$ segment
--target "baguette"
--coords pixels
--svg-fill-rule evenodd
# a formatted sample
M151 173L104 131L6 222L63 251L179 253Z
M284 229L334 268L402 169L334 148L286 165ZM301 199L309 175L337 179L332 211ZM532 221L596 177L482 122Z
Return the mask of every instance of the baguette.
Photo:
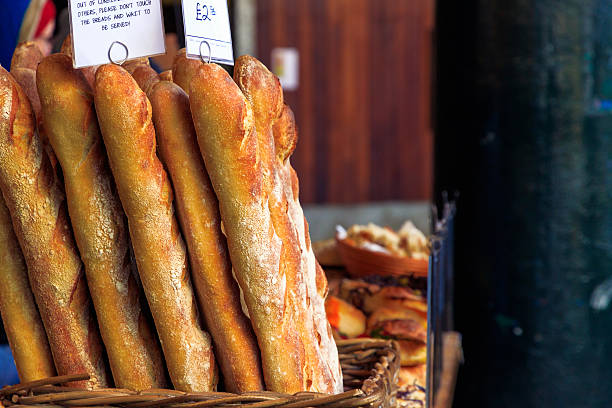
M64 174L68 209L76 240L85 268L87 279L116 386L136 390L165 387L166 383L164 366L160 348L153 329L146 316L146 305L141 297L139 287L134 275L130 259L128 234L123 212L108 165L95 113L92 91L82 75L73 68L70 58L63 54L56 54L43 59L38 70L38 88L42 104L44 125Z
M134 78L143 92L148 95L153 86L160 81L159 76L155 70L148 65L142 64L135 67L132 73L133 78Z
M21 382L27 382L54 376L56 373L46 334L29 285L26 266L13 229L9 212L2 198L0 196L0 284L3 288L3 292L0 298L0 312L8 340Z
M292 246L296 252L286 251L281 257L281 263L295 267L295 273L295 298L298 304L304 306L300 310L303 314L301 331L306 351L306 358L314 390L322 392L342 392L342 377L336 347L329 324L326 318L324 301L328 288L324 272L316 260L312 249L306 220L299 202L299 184L297 176L290 164L289 158L297 145L297 133L293 114L289 107L283 103L283 93L278 79L258 60L249 56L241 56L236 61L234 72L234 79L253 108L256 129L259 136L259 145L263 147L263 163L269 167L268 178L275 208L271 207L271 214L279 231L284 246ZM315 342L308 340L315 338L319 341Z
M177 85L163 80L154 87L150 96L160 156L170 175L174 189L179 220L188 248L193 280L201 311L213 340L227 392L241 392L263 390L263 382L258 348L249 319L242 313L238 287L233 277L225 238L222 234L218 203L200 153L190 111L188 95Z
M163 81L163 80L173 82L172 71L172 69L161 72L159 75L159 79Z
M117 65L102 65L96 73L95 105L112 172L116 182L121 202L128 218L128 225L140 276L161 342L170 377L176 389L184 391L211 391L216 388L217 374L210 337L202 328L189 275L186 250L173 209L173 195L170 183L161 163L156 155L155 133L151 119L151 106L148 99L128 72Z
M84 77L86 81L90 86L93 90L96 69L97 71L97 66L89 66L87 67L79 68L78 71L80 71ZM62 44L59 52L69 56L72 61L73 59L73 48L72 41L70 33L64 40Z
M172 80L178 85L189 95L190 85L194 75L196 74L199 69L203 64L200 60L191 59L187 58L185 48L178 51L178 53L174 61L172 71Z
M11 71L16 68L24 68L36 71L38 65L43 58L43 55L39 47L32 40L27 42L23 42L18 44L14 51L11 61L10 69Z
M133 74L134 70L140 66L145 65L150 67L150 61L148 57L142 57L133 59L127 61L122 64L122 67L131 74Z
M72 235L60 184L52 168L35 131L34 119L30 105L22 89L7 71L0 67L0 111L4 113L0 122L0 188L10 212L15 232L21 246L28 269L30 282L48 338L58 375L81 373L91 374L90 380L77 382L71 385L94 387L105 387L111 384L106 366L103 349L88 291L82 265Z
M287 213L288 204L277 166L271 125L283 109L282 92L276 95L262 88L266 100L276 99L264 108L259 106L254 110L252 104L228 74L217 64L203 64L191 81L190 94L191 109L200 147L212 184L217 195L232 264L246 304L260 348L265 382L268 389L276 392L291 393L303 391L339 392L343 389L336 350L324 355L318 348L320 342L334 345L330 328L323 333L313 330L313 315L310 286L312 279L304 280L303 250ZM261 82L256 86L267 87L269 83ZM321 361L321 357L328 357L330 361ZM327 324L323 308L323 321ZM315 288L314 295L319 296Z
M36 44L32 42L19 43L15 50L11 63L11 74L26 94L35 115L37 131L45 151L48 156L54 171L57 166L57 159L50 145L42 124L41 110L41 106L36 84L36 71L39 64L43 57L42 53Z

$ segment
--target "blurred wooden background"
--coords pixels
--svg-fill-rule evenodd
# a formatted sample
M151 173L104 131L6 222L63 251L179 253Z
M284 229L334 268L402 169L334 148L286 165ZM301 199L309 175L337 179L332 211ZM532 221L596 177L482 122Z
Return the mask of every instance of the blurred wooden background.
M307 203L342 203L389 200L431 200L433 184L433 141L431 109L432 50L434 22L434 0L257 0L257 56L271 68L271 50L276 47L295 47L300 52L299 90L285 93L285 98L295 112L301 138L291 160L300 177L301 201Z

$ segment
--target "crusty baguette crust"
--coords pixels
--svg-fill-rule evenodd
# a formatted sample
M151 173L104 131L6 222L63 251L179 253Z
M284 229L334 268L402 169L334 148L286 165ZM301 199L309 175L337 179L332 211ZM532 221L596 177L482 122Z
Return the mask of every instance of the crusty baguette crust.
M30 105L22 89L4 69L0 68L0 111L3 115L0 121L0 186L28 267L30 282L46 331L58 374L90 373L90 381L74 384L91 387L104 387L110 385L103 349L88 291L82 265L73 238L60 185L36 134L33 116Z
M163 80L154 87L150 97L160 156L169 172L176 197L176 203L179 219L188 248L192 275L201 310L215 346L217 360L220 365L227 391L234 392L256 391L264 388L258 347L250 322L241 309L238 286L233 278L225 238L221 231L221 223L217 198L213 190L200 153L190 111L188 95L177 85Z
M191 59L187 58L185 47L178 52L173 64L172 73L172 80L184 90L189 96L191 82L194 76L203 64L200 60Z
M202 328L190 279L185 245L180 234L178 223L174 214L172 189L166 173L156 154L155 133L151 119L151 106L147 98L127 71L117 65L103 65L97 70L96 79L95 105L112 172L116 182L121 202L128 218L129 230L141 279L162 345L169 373L175 388L185 391L210 391L216 389L217 375L210 337Z
M36 85L36 71L39 64L43 57L42 53L36 44L31 42L19 43L14 52L11 64L11 74L20 86L27 96L33 110L35 116L37 129L39 137L54 169L56 168L57 160L53 151L50 146L41 122L41 107L38 93Z
M89 86L93 89L94 85L95 75L96 69L97 71L97 66L91 66L87 67L84 67L77 70L81 72ZM71 35L69 34L64 40L62 44L59 52L69 56L72 61L73 57L73 49Z
M134 70L140 66L145 65L150 67L150 61L148 57L142 57L133 59L127 61L122 64L122 67L131 74L133 74Z
M267 104L254 110L251 102L224 70L216 64L203 64L191 82L190 103L201 152L218 198L232 263L249 312L261 351L264 376L267 388L273 391L292 393L302 391L339 392L342 386L339 369L332 373L319 360L317 336L331 336L331 331L320 334L313 330L308 282L304 280L300 242L287 215L288 205L284 187L279 179L271 126L283 108L282 95L263 89L271 84L260 82L248 91L261 93ZM337 352L328 354L330 367L338 367Z
M41 115L41 107L38 93L36 87L36 71L29 68L19 67L11 68L11 73L15 80L19 83L29 100L34 114L37 121L40 121Z
M30 288L25 262L11 223L10 215L2 197L0 197L0 285L4 289L0 298L0 311L4 327L21 382L27 382L49 377L56 375L55 367L44 328Z
M132 75L136 81L143 92L148 95L153 86L160 81L159 76L155 70L148 65L143 64L134 68Z
M202 66L194 78L195 82L190 90L190 105L200 148L209 174L218 199L231 259L238 283L241 287L261 352L264 377L267 389L276 392L297 392L305 389L301 376L304 359L304 351L299 342L296 320L285 318L285 312L291 312L293 305L285 305L284 276L279 270L280 262L278 255L283 244L276 234L270 218L262 183L263 172L256 156L257 140L252 111L243 94L226 72L217 64L207 64Z
M39 47L32 41L19 43L16 47L11 60L10 70L17 68L21 68L30 69L36 71L38 65L43 58L43 55Z
M266 146L260 156L269 168L267 178L270 185L271 216L283 242L283 253L281 253L281 263L294 269L288 275L287 282L293 281L295 289L292 293L301 313L301 324L300 331L306 352L305 376L312 382L311 390L322 392L342 392L342 379L336 347L331 330L326 318L324 300L327 290L327 283L322 268L318 265L311 247L307 224L299 201L299 186L297 176L289 162L289 157L295 148L297 141L297 133L292 111L283 102L283 93L278 79L258 60L249 56L241 56L235 62L234 79L253 108L256 127L260 146Z
M162 388L166 385L165 370L160 347L145 311L147 306L134 276L130 258L128 233L121 204L117 195L98 126L91 89L81 74L73 68L70 58L63 54L56 54L43 59L38 70L38 88L41 98L45 128L63 171L69 213L76 241L82 258L102 337L105 345L116 386L136 390Z
M159 75L159 79L162 81L167 81L172 82L173 80L172 73L172 69L161 72Z

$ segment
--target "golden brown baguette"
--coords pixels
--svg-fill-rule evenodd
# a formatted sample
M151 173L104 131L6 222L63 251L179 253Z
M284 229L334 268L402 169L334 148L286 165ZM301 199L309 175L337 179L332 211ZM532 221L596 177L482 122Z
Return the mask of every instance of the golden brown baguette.
M34 111L37 121L40 121L40 103L36 87L36 71L39 64L43 57L42 53L36 44L32 42L24 42L17 45L11 61L11 73L15 79L20 85L26 94Z
M11 74L21 87L27 96L33 110L35 116L38 135L49 158L53 169L56 169L57 160L53 151L48 141L46 134L42 125L41 108L39 97L36 85L36 71L39 64L43 57L42 53L36 44L32 42L19 43L15 50L11 63Z
M159 76L155 70L148 65L143 64L134 68L132 75L136 81L143 92L148 95L153 86L160 81Z
M15 80L19 83L29 100L35 117L39 123L41 116L41 107L39 98L36 87L36 71L29 68L16 67L11 69L11 73Z
M305 281L301 246L287 213L288 205L284 187L279 181L272 130L272 120L279 116L283 105L281 95L267 94L265 100L278 99L265 109L254 109L238 86L219 65L204 63L191 81L190 96L191 109L201 151L218 199L232 264L248 310L261 351L264 376L267 388L273 391L292 393L302 391L337 392L342 390L337 351L324 350L327 354L318 349L320 341L333 344L331 330L321 333L314 330L313 323L314 314L309 304L310 284L315 278ZM322 307L323 320L326 326L325 311ZM323 355L329 361L319 361ZM315 286L314 295L319 297ZM257 127L258 122L262 127L261 131Z
M138 67L142 65L150 66L150 61L148 57L142 57L133 59L127 61L122 64L122 67L131 74L133 74L134 70Z
M298 304L308 306L298 308L303 317L300 330L305 348L307 365L310 372L306 374L312 382L313 389L322 392L342 392L342 379L336 346L326 317L324 299L327 293L327 281L323 271L314 256L308 231L308 226L299 202L299 185L297 176L288 161L297 143L297 133L292 111L283 102L283 93L278 79L258 60L249 56L241 56L235 62L234 79L253 108L256 129L258 134L259 150L264 166L268 166L267 179L270 184L271 217L283 243L283 253L281 253L281 263L293 269L292 274L288 274L287 282L294 281L294 297ZM316 338L317 342L309 340Z
M172 73L172 80L178 85L189 95L190 84L195 74L203 64L200 60L191 59L187 58L185 47L178 52L173 64Z
M36 71L38 65L43 58L43 55L39 47L32 40L27 42L23 42L18 44L13 54L10 67L11 72L15 68L23 68L30 69Z
M46 334L30 288L25 262L11 223L10 215L2 197L0 197L0 284L3 289L2 296L0 296L0 312L5 330L21 382L27 382L54 376L56 373Z
M95 77L95 73L98 66L90 66L88 67L84 67L77 70L81 72L89 86L93 89ZM60 48L60 52L69 56L72 61L73 57L73 49L71 35L69 34L64 40Z
M90 387L105 387L111 384L106 366L104 353L83 271L83 267L74 242L66 210L63 192L35 131L34 118L28 101L22 89L4 69L0 68L0 110L5 113L0 122L0 188L10 212L13 224L28 267L30 283L43 321L58 374L90 373L90 381L75 384Z
M172 69L161 72L159 75L159 79L163 81L163 80L172 82L173 80L172 73Z
M176 198L176 205L180 223L189 251L192 277L203 316L213 339L217 357L227 391L234 392L254 391L264 389L258 348L250 322L241 309L238 286L233 278L225 238L222 233L217 197L213 190L200 153L190 111L188 95L177 85L166 80L155 85L150 96L160 156L170 175Z
M130 259L128 233L121 204L117 195L97 122L92 91L82 75L72 67L72 62L66 54L56 54L43 59L38 70L38 88L41 99L45 128L63 171L68 209L77 245L81 254L101 333L107 352L116 386L135 390L162 388L166 385L165 371L162 354L153 328L146 315L146 303L140 292Z
M116 65L102 65L96 73L95 105L112 172L117 185L120 199L128 218L129 229L140 276L161 342L170 377L176 389L187 391L210 391L216 389L217 375L210 337L202 328L190 279L185 246L174 214L172 189L166 173L156 154L155 133L151 119L151 106L148 99L128 72Z

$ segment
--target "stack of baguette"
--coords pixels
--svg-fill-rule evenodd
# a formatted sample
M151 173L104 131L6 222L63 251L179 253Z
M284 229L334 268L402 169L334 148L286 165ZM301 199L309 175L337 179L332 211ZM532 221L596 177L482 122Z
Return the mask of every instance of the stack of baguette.
M184 391L215 391L219 382L227 392L267 390L284 393L307 391L333 393L342 392L342 377L336 347L323 309L328 284L311 248L307 224L298 200L298 179L288 160L298 139L291 109L284 104L279 80L256 59L246 56L237 59L233 79L220 66L187 59L183 51L176 59L172 71L158 75L144 59L79 70L73 68L68 40L63 52L43 58L31 44L19 44L10 73L0 67L0 280L7 292L0 299L0 310L22 382L56 375L88 373L91 379L69 385L94 388L114 386L136 390L171 387Z

